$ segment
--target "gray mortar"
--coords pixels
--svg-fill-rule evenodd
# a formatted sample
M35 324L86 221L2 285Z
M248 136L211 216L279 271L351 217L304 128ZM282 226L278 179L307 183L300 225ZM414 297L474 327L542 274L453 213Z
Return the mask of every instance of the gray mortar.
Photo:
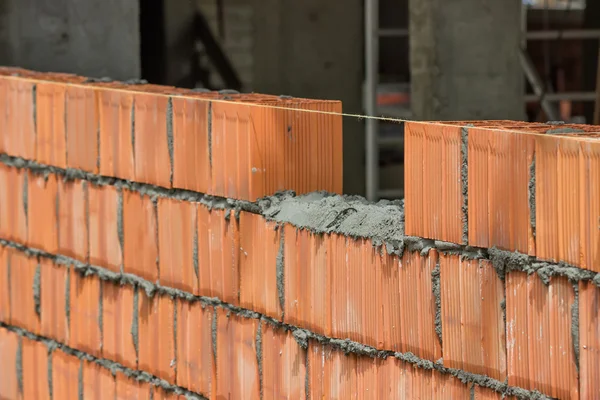
M564 128L558 128L550 129L546 131L546 134L552 134L556 135L567 134L572 134L585 133L585 131L584 130L571 128L566 127Z
M207 113L207 119L208 147L209 166L212 170L212 102L208 102Z
M462 212L462 220L463 224L462 241L464 245L468 244L468 127L473 127L474 125L470 124L461 128L461 179L463 202L461 210Z
M441 313L442 315L441 304L441 298L440 265L438 260L435 267L431 273L432 281L432 291L435 301L436 310L435 311L435 330L441 346L443 344L442 333L442 320Z
M22 394L23 392L23 356L22 351L23 353L22 344L22 338L20 335L18 339L18 344L16 356L16 365L15 365L19 392Z
M84 400L83 373L83 359L80 359L80 364L78 372L78 400Z
M52 364L52 357L54 349L52 347L48 346L47 363L47 378L49 397L52 400L53 398L53 377L52 373L53 369Z
M214 362L216 365L217 359L217 341L218 327L217 323L218 323L217 319L218 315L215 307L213 310L213 317L211 327L211 336L212 342L213 356Z
M500 303L500 306L505 332L507 328L506 303L506 299L504 296ZM504 293L506 293L505 284L503 281L503 287L504 285L503 292Z
M173 98L169 97L167 105L166 126L167 140L169 156L170 164L170 187L174 186L173 185L174 159L173 129L173 110L172 99Z
M294 196L290 191L259 200L259 207L266 219L281 223L289 223L299 228L322 234L337 233L356 238L364 238L373 240L374 246L386 245L388 253L401 254L404 247L403 225L404 217L400 202L383 200L373 204L368 203L365 199L357 196L344 196L334 195L322 192L316 192L300 196Z
M563 121L557 120L559 121L548 121L544 124L551 125L563 125L566 123Z
M36 137L36 143L37 141L37 124L38 126L37 117L37 85L33 83L32 90L32 117L34 129L34 133Z
M71 265L68 264L66 265L67 271L65 287L65 314L67 322L67 327L70 328L70 324L71 320L70 315L70 284Z
M122 273L124 270L124 233L123 210L123 193L121 189L119 189L117 199L117 231L118 237L121 253L121 262L120 269Z
M574 292L574 299L573 303L571 307L572 318L571 325L571 332L576 365L577 370L579 373L580 365L580 359L579 346L580 342L579 331L579 287L578 283L574 282L572 284Z
M41 267L39 262L36 267L33 282L33 289L34 305L36 314L41 318Z
M136 365L139 358L139 290L137 286L135 286L134 289L133 305L133 309L131 325L130 332L134 346L136 354Z
M310 359L309 354L307 349L305 352L305 367L306 371L305 378L305 394L306 400L311 400L310 395L311 391L310 390Z
M192 251L193 261L193 266L195 274L197 280L199 280L199 262L198 245L199 247L198 239L199 241L198 234L198 228L197 230L195 225L193 231L193 247Z
M226 95L227 94L240 94L240 92L236 90L230 89L222 89L217 92L220 94Z
M24 174L23 181L23 190L22 194L23 198L23 205L24 213L27 225L28 225L28 174Z
M86 249L86 259L89 259L90 245L90 238L89 234L90 230L90 224L89 197L88 182L84 181L82 183L84 199L84 217L85 221L84 221L86 229L85 230L85 236L86 234L85 240L87 244Z
M299 329L294 329L292 333L293 338L294 338L299 346L304 349L308 349L308 341L310 337L310 332L303 329L297 328Z
M285 312L285 235L285 231L282 226L279 230L280 238L279 248L276 260L276 269L277 291L279 299L281 310L281 319L284 320Z
M473 383L472 382L470 389L470 400L475 400L475 386L477 386Z
M262 323L258 322L258 327L256 333L255 343L256 349L256 355L259 374L259 383L260 399L263 399L264 395L263 390L263 364L262 341Z
M528 196L530 217L530 223L532 231L533 237L537 236L536 235L536 173L536 155L534 151L531 166L530 164L529 171Z
M135 135L135 97L132 101L131 109L130 114L130 137L132 148L132 154L134 162L133 164L134 166L134 172L135 170L135 160L136 156L135 145L136 140Z

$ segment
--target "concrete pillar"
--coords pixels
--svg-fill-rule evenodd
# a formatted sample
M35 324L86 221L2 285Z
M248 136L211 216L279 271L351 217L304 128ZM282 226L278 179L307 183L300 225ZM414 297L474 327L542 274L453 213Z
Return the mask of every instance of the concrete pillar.
M523 101L524 80L519 58L521 0L409 0L410 57L412 94L411 99L414 116L418 119L431 120L511 119L520 120L525 119L525 109Z
M363 79L363 2L359 0L254 0L255 20L253 89L258 92L314 98L342 100L344 113L362 113L361 87ZM354 118L344 118L344 189L345 193L364 194L364 124Z
M49 1L33 0L0 0L0 65L16 66L42 71L69 72L96 77L109 76L116 79L139 78L140 71L139 0L53 0Z

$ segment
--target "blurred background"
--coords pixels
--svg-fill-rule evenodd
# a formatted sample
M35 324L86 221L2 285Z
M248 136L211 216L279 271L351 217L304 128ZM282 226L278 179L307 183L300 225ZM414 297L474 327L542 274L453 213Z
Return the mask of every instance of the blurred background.
M597 97L598 53L600 33L600 0L327 0L0 0L0 64L44 71L69 72L95 77L107 76L116 79L142 78L154 83L186 87L201 87L342 100L344 112L409 119L442 120L506 119L536 121L559 120L593 124ZM403 197L403 125L344 117L344 186L346 193L366 195L370 200Z

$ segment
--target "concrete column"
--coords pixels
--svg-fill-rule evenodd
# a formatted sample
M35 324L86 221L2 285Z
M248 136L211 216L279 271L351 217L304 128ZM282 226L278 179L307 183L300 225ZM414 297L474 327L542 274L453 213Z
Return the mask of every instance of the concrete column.
M519 58L521 0L409 0L410 59L413 113L417 119L431 120L510 119L520 120L526 118L523 100L524 80Z
M96 77L109 76L116 79L139 78L140 71L139 0L53 0L49 1L33 0L0 0L0 64L20 67L42 71L69 72Z
M255 20L253 89L258 92L314 98L342 100L344 113L362 113L361 87L363 79L363 2L359 0L253 0ZM364 123L351 118L344 118L344 192L349 193L364 194Z

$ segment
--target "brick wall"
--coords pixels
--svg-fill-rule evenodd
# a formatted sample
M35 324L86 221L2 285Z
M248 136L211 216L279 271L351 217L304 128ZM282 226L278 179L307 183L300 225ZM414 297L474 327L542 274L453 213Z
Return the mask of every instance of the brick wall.
M598 368L600 350L598 238L600 151L591 127L494 122L406 123L406 203L383 201L372 205L361 198L335 195L341 191L341 106L339 102L202 92L124 82L100 82L63 74L42 74L16 69L0 69L0 358L0 398L12 399L345 398L594 398L600 395Z

